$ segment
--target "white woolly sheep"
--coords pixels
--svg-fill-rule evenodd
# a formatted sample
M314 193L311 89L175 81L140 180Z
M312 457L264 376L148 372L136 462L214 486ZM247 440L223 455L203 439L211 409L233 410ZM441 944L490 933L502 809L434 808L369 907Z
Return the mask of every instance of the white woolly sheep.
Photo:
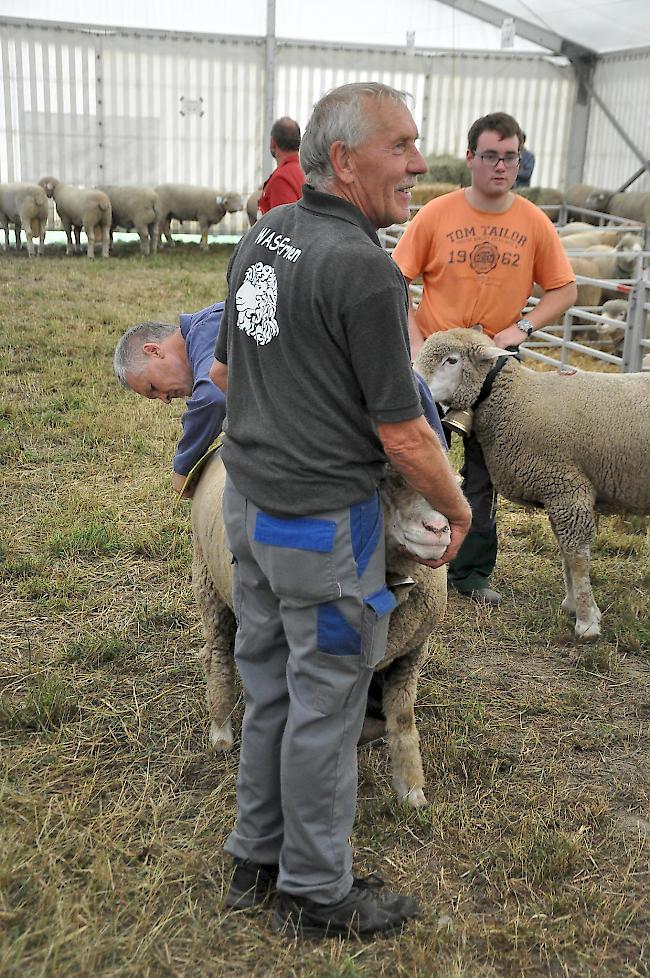
M182 221L195 221L199 223L201 234L201 248L205 250L208 246L207 241L209 227L218 224L226 214L242 210L244 205L242 197L235 193L222 193L212 188L180 184L166 184L155 187L160 201L160 240L165 236L169 244L174 244L170 231L170 220L175 219Z
M14 224L16 251L21 249L21 228L25 233L28 253L31 258L36 254L32 238L38 238L38 254L43 255L45 234L48 217L48 206L46 194L42 188L36 184L26 183L14 183L10 184L0 184L0 225L5 231L5 251L9 250L9 225Z
M602 229L592 227L590 230L579 232L560 234L561 243L565 250L581 250L597 244L614 246L617 244L619 236L615 230L602 228Z
M414 714L419 668L426 654L429 636L444 614L446 603L446 571L444 567L433 570L403 556L396 548L401 545L423 557L434 559L442 555L450 540L448 523L394 473L387 476L382 495L387 536L388 581L400 603L391 615L386 656L377 667L377 676L383 685L382 704L392 765L393 783L398 796L413 808L425 805L424 778ZM214 749L227 750L233 743L231 716L235 703L235 686L233 648L236 626L232 606L231 581L231 556L227 546L221 510L225 471L219 457L214 456L206 466L193 495L192 514L194 551L192 573L194 593L202 616L205 644L200 655L207 682L207 699L211 728L210 740ZM366 721L361 742L376 734L377 722Z
M606 209L610 215L650 224L650 192L634 191L626 191L611 195Z
M41 178L39 184L49 197L54 199L59 216L63 224L67 238L66 255L72 255L75 251L72 234L74 228L77 249L80 250L80 236L81 228L85 231L87 238L87 255L89 259L94 259L94 247L97 240L101 241L103 258L109 258L110 234L112 215L110 199L100 190L74 188L51 176Z
M607 206L612 195L611 191L597 188L590 185L582 184L575 184L568 188L565 199L566 204L578 208L585 208L591 210L603 212L607 211ZM586 217L585 221L590 224L597 224L597 218Z
M632 233L626 233L620 237L618 242L614 247L602 244L591 245L585 251L585 256L594 261L599 270L599 277L609 279L636 277L636 273L638 266L638 256L643 250L643 240L639 235Z
M641 514L650 512L650 481L646 472L650 450L650 377L639 372L619 375L578 371L571 375L533 371L508 355L482 402L476 404L488 374L504 353L487 337L471 329L454 329L428 337L416 358L415 367L428 383L434 399L458 410L475 407L473 429L480 444L495 489L514 503L543 505L562 553L566 591L562 609L576 616L575 635L587 640L599 636L601 613L593 597L589 575L589 548L596 531L595 506Z
M557 228L559 236L562 237L577 234L598 232L599 228L593 225L580 221L569 219L569 223Z
M110 237L110 244L112 249L113 230L117 228L128 230L134 229L139 234L141 254L145 256L157 253L160 215L158 195L152 188L129 186L122 187L114 186L101 186L96 188L105 193L111 202L112 214Z
M598 322L596 328L598 339L610 343L614 348L617 355L621 355L623 348L626 332L626 326L618 327L608 323ZM627 323L629 311L629 302L625 299L616 298L606 301L601 308L601 313L609 319L617 320L622 323ZM650 339L650 313L646 313L644 339Z

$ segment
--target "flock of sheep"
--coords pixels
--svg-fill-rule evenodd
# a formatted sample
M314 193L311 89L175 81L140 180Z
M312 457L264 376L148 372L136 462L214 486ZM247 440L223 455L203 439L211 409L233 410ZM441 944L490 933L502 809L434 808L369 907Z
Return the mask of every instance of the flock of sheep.
M201 247L206 250L209 227L219 223L226 214L244 209L244 201L239 194L218 192L211 188L179 184L165 184L154 188L105 186L89 189L72 187L53 177L45 176L37 184L27 183L0 184L0 226L5 230L5 250L9 249L9 226L14 227L17 250L21 245L21 229L25 232L30 258L35 254L34 238L38 240L38 253L43 254L48 214L48 197L53 199L67 237L66 255L81 251L80 237L82 229L86 233L88 258L93 258L96 244L101 245L102 257L108 257L112 242L112 234L115 229L136 230L140 239L140 248L143 255L155 254L163 234L169 244L174 244L170 231L170 220L197 221L201 232Z

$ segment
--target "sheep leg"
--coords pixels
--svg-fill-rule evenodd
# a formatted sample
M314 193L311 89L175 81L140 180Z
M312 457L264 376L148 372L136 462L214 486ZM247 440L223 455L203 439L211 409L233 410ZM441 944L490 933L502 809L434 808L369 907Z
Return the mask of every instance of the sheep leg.
M575 487L573 493L565 497L557 497L545 504L553 532L557 540L562 557L566 596L561 606L563 610L576 616L575 634L577 638L585 640L597 638L600 634L601 613L595 601L589 577L590 543L594 536L596 528L593 507L593 491L588 484Z
M45 223L42 223L39 234L38 253L39 257L44 255L44 245L46 229Z
M73 253L82 253L81 242L81 226L76 224L73 228L75 240L75 244L73 249Z
M208 249L208 234L209 224L200 221L201 238L201 242L200 246L202 250L207 251Z
M425 642L414 650L394 660L384 671L383 709L386 719L387 736L394 786L400 800L411 807L419 808L428 804L423 790L425 782L414 711L419 665L425 650Z
M19 251L22 249L21 233L22 229L22 225L19 219L14 223L15 235L15 240L16 250ZM25 233L26 239L28 243L28 251L29 249L29 237L27 231Z
M4 242L3 249L6 253L9 249L10 245L10 239L9 222L7 216L3 214L4 215L0 215L0 227L4 232Z
M95 233L95 226L91 223L88 225L84 225L87 237L87 257L90 259L94 259Z
M210 743L213 749L224 751L233 745L233 735L231 718L235 703L235 674L233 649L236 630L236 621L233 613L215 589L210 572L195 536L192 572L192 585L202 619L205 643L199 655L206 679L206 695L210 725Z
M159 228L157 222L154 222L148 225L148 230L150 242L149 254L155 255L157 252L159 236Z
M595 601L590 581L589 570L589 564L590 554L588 545L582 545L577 552L563 552L562 556L565 569L565 581L569 577L570 587L567 591L567 597L561 606L566 610L570 610L571 603L573 603L576 617L575 634L578 639L588 640L597 638L601 632L600 626L601 612Z
M99 237L102 243L102 258L109 258L112 240L110 227L106 225L98 225L96 231L99 231Z
M160 242L162 245L162 241L163 235L166 239L166 243L173 247L175 243L171 235L170 228L170 224L171 218L168 217L163 219L161 223L160 230Z
M67 240L66 247L66 256L70 256L74 254L75 250L72 237L72 226L70 220L66 218L62 220ZM75 227L75 237L77 234L77 230Z
M142 256L148 256L150 251L149 246L149 233L147 225L136 225L136 230L139 236L140 242L140 251Z

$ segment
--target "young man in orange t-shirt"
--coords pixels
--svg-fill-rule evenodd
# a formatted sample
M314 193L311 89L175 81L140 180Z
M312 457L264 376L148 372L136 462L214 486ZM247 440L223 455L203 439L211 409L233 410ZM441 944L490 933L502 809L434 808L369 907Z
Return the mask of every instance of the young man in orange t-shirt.
M475 121L468 133L467 165L471 172L471 185L427 203L410 223L392 255L409 283L421 276L424 294L416 312L412 307L408 319L412 353L415 357L425 338L435 331L480 324L500 348L517 346L535 330L556 321L576 299L575 277L553 225L542 211L511 190L516 178L524 135L513 116L494 112ZM494 492L478 441L471 435L465 439L465 462L462 470L463 488L473 510L473 526L449 570L449 580L459 592L481 602L498 605L502 597L488 585L496 562L497 544ZM535 282L545 291L543 297L525 319L520 318Z

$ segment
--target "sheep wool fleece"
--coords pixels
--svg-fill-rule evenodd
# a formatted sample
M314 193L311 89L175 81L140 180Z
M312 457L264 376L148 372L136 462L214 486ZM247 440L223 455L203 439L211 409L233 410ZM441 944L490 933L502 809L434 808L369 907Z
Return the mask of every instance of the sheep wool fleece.
M384 657L389 619L396 600L386 587L383 518L376 487L386 461L372 421L407 421L423 414L407 346L407 300L402 276L379 245L376 234L364 216L347 201L306 187L302 201L275 209L244 236L228 270L229 295L215 353L217 360L228 363L228 408L222 457L228 474L224 496L224 521L233 558L233 602L238 622L234 653L246 695L237 790L237 823L224 848L232 855L279 866L278 889L326 904L340 900L352 887L351 835L357 802L357 748L373 666Z

